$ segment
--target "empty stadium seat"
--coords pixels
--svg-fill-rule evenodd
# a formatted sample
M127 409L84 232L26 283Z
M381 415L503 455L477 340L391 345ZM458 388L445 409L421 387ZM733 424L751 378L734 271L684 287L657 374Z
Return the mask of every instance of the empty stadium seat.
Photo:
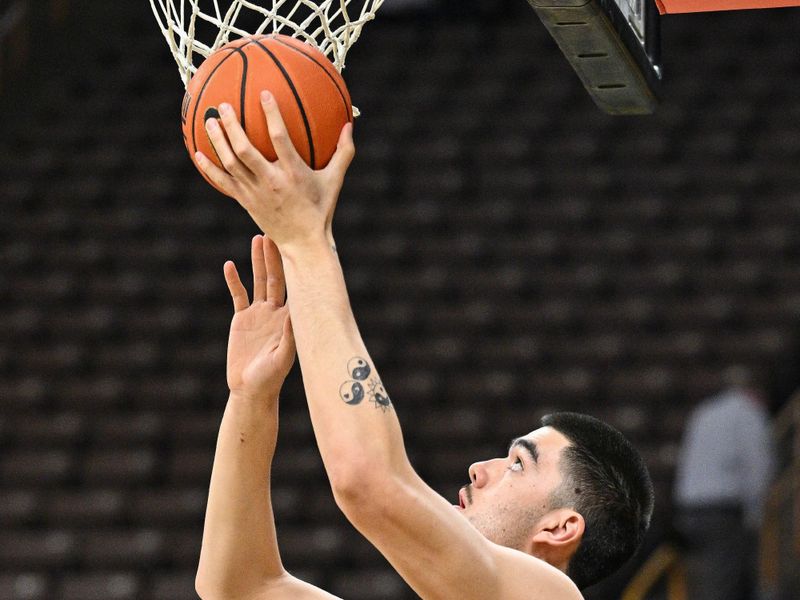
M126 501L125 494L115 489L83 489L76 491L64 490L55 496L46 496L42 502L45 521L52 527L74 527L81 526L89 528L93 528L112 523L121 522Z
M39 569L67 568L73 565L77 557L78 547L78 539L74 533L56 528L47 530L23 531L12 529L6 529L3 534L4 542L0 547L0 567L5 571Z
M50 582L50 578L44 573L29 572L11 573L6 572L0 576L0 597L7 598L10 600L44 600L51 597Z
M80 575L66 575L52 598L59 600L132 600L140 596L141 582L134 572L95 572L90 574Z
M153 529L119 530L108 530L104 528L94 528L84 535L81 546L81 559L84 563L98 569L114 569L123 568L144 569L160 562L163 553L165 540L162 533Z
M192 598L196 597L195 586L195 570L185 570L181 571L166 571L152 576L151 581L149 598L152 600L170 600L182 598Z

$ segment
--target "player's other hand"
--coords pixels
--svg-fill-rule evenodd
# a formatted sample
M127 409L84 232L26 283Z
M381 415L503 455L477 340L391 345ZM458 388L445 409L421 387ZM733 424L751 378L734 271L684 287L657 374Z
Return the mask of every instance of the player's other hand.
M227 382L232 394L246 399L270 401L275 400L295 358L295 346L288 307L285 303L285 285L281 258L275 245L268 239L262 236L255 236L252 242L251 250L253 270L253 296L251 302L233 262L229 261L224 264L224 275L233 300L234 312L230 332L227 357Z
M241 127L232 108L224 104L219 107L220 120L210 119L206 122L207 132L225 170L219 168L200 152L196 156L198 165L211 180L246 209L255 222L283 251L289 246L298 246L321 241L332 241L331 222L346 171L355 153L352 135L352 124L346 124L341 132L335 154L325 168L315 171L306 164L294 148L274 97L265 91L261 99L271 139L278 158L275 162L267 161L252 144Z

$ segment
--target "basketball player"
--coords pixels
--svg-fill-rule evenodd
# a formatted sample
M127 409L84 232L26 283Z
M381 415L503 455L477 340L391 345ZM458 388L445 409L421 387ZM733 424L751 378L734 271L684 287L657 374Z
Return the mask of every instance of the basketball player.
M207 176L241 204L272 241L255 238L252 250L254 279L253 302L248 305L247 295L231 263L224 270L236 306L228 353L228 381L231 393L219 437L196 587L205 600L221 598L331 598L329 594L292 577L282 569L269 502L269 470L277 427L277 394L293 357L292 340L296 342L312 424L336 502L348 519L387 559L421 598L484 599L568 600L582 598L580 590L613 572L635 552L648 526L653 506L652 485L641 457L617 431L590 417L561 412L544 418L541 427L512 441L506 455L472 465L455 507L422 482L408 460L394 406L365 347L351 311L331 229L335 205L354 150L351 125L342 130L336 153L325 170L311 171L295 151L273 97L265 91L261 99L278 160L270 164L252 147L230 106L219 106L220 120L210 119L206 128L225 170L200 155L196 159ZM283 305L284 268L289 307Z

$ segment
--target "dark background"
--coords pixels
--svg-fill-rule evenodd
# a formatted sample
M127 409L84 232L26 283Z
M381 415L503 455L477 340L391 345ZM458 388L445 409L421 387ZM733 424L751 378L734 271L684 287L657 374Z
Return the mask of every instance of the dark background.
M468 464L503 452L510 438L536 428L540 415L555 409L584 411L605 419L629 434L646 457L657 485L657 514L648 549L669 534L671 477L685 417L695 402L720 389L731 367L747 369L765 382L774 409L795 389L800 305L800 193L799 12L795 9L665 17L663 21L664 99L654 117L608 117L598 110L526 2L517 1L439 3L423 13L378 15L351 52L345 74L355 104L363 113L356 126L357 154L339 203L335 231L357 320L403 423L409 453L420 474L448 499L466 482ZM147 3L77 0L55 21L48 3L31 4L28 54L3 53L0 129L0 598L106 599L191 598L215 438L226 397L224 365L230 303L221 272L226 258L247 265L249 239L257 230L235 203L212 190L193 169L180 138L181 82ZM295 371L283 395L281 436L274 472L274 501L284 562L295 574L346 598L414 598L383 559L341 517L330 496ZM595 600L617 598L634 565L587 596Z

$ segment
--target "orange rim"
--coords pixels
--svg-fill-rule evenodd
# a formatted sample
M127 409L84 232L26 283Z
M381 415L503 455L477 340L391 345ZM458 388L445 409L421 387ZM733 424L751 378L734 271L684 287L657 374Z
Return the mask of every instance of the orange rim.
M661 14L685 13L699 12L754 9L759 9L800 6L800 0L655 0Z

